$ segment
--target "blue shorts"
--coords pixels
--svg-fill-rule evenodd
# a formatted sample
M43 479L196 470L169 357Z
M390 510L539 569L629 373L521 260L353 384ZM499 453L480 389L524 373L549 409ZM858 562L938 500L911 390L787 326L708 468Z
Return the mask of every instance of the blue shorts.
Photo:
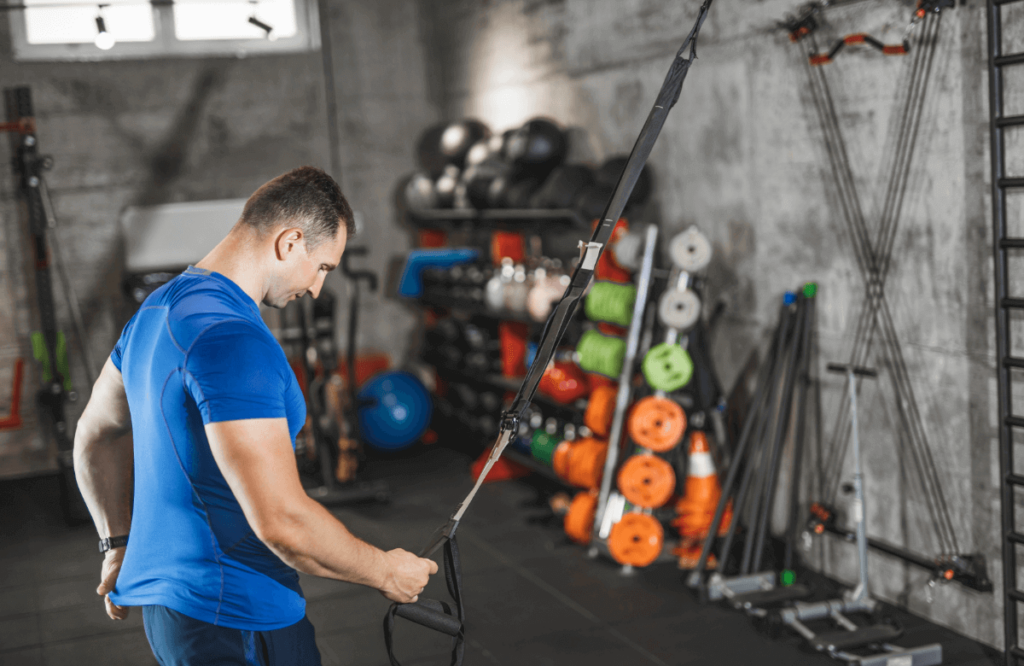
M320 656L315 640L314 628L306 617L294 625L270 631L249 631L216 626L187 616L163 606L143 606L143 615L146 634L155 657L161 666L321 666Z

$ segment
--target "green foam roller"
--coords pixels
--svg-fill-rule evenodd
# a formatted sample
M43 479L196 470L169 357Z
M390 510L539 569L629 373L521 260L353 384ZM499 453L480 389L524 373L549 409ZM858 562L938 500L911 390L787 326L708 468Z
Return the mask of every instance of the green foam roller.
M644 359L642 366L642 371L648 384L654 389L669 392L674 391L686 385L691 379L693 372L693 364L688 352L676 344L662 343L650 349Z
M584 333L581 337L576 350L579 357L578 363L583 370L603 375L614 379L618 378L621 370L626 348L625 341L620 338L604 335L594 329Z
M560 443L560 439L542 430L537 429L533 434L530 447L532 456L537 460L547 465L551 465L554 451Z
M603 281L599 281L593 285L585 300L585 313L588 319L595 321L601 321L625 327L630 324L637 291L635 285Z

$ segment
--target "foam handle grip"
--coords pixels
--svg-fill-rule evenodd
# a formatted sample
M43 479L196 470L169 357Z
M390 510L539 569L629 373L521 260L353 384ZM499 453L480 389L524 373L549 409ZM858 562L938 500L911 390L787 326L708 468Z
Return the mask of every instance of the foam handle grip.
M398 604L395 611L395 615L456 638L462 630L462 624L460 620L446 612L446 604L432 599L426 599L407 604Z

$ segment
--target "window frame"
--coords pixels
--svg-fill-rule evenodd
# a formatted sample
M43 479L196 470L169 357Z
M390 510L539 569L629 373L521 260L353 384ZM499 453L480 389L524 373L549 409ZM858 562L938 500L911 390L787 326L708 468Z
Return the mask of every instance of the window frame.
M117 42L112 49L104 51L89 43L29 44L27 37L27 29L24 11L9 11L12 56L16 62L79 61L136 60L183 57L245 57L254 55L307 52L319 49L319 17L313 0L293 0L296 17L296 35L271 41L267 39L178 40L174 33L173 1L157 0L151 3L155 36L151 42Z

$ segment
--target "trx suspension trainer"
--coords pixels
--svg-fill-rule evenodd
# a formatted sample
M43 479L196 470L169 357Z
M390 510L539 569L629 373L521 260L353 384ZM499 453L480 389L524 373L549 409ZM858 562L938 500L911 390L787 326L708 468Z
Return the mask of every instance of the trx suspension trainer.
M497 438L476 483L450 519L437 530L419 554L427 558L443 548L446 581L453 603L425 599L409 604L392 604L384 620L385 643L392 666L401 666L393 653L393 634L395 617L401 617L451 636L453 640L451 665L458 666L462 662L465 634L459 554L455 537L460 521L489 473L515 434L533 399L542 376L551 360L592 278L599 259L613 232L671 109L679 99L685 78L696 56L697 38L713 0L704 0L694 24L676 55L611 197L590 240L580 243L581 259L564 294L547 320L535 358L510 408L502 414Z

